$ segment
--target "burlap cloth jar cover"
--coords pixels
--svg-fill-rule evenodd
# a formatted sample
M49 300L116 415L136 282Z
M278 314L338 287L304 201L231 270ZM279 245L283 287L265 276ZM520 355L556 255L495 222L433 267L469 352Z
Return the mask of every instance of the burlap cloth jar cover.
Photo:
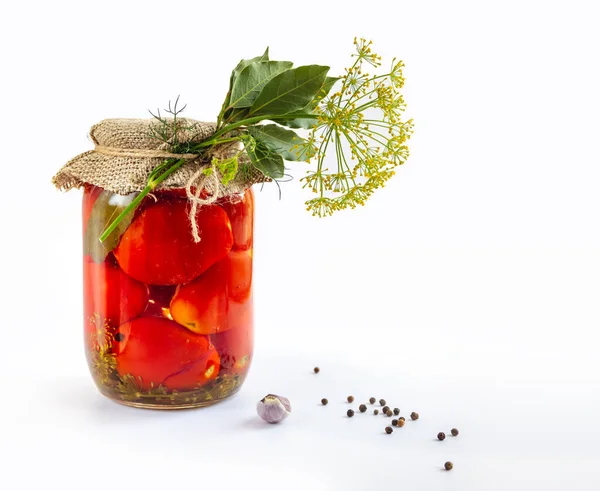
M250 173L240 173L225 186L217 179L218 171L213 172L211 179L201 171L211 166L211 157L226 158L235 154L238 150L233 146L219 148L207 159L202 160L197 154L175 154L170 152L170 144L153 136L152 129L158 127L161 123L155 119L105 119L91 128L89 135L95 145L95 149L80 154L63 166L53 178L52 182L59 189L64 191L90 184L123 195L143 190L146 185L149 173L168 158L186 159L182 166L158 185L157 189L185 188L190 186L201 187L211 196L211 201L226 196L242 192L254 183L265 181L265 176L254 167ZM178 135L178 141L196 143L205 140L214 134L216 127L215 123L200 122L187 118L177 118ZM247 157L243 154L239 161L247 161Z

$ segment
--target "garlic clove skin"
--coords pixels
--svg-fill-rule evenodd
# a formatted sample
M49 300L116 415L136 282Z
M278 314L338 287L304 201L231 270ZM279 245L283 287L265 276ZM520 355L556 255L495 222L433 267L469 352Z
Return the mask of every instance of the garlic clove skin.
M291 412L291 405L288 399L284 397L271 394L269 394L257 403L257 413L266 422L273 424L279 423L286 419Z

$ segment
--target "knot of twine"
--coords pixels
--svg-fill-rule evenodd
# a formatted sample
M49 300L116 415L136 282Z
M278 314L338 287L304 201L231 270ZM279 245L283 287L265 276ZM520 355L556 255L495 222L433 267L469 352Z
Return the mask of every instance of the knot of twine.
M199 243L201 239L198 228L198 225L195 218L199 207L214 203L218 198L220 179L216 166L213 159L211 164L200 165L198 169L190 178L187 182L185 187L188 200L192 203L188 216L192 235L195 243ZM179 154L157 149L130 149L95 145L95 151L105 155L121 157L164 158L187 159L192 160L201 158L199 154ZM204 190L211 191L205 198L199 197ZM224 154L232 147L229 145L218 153Z

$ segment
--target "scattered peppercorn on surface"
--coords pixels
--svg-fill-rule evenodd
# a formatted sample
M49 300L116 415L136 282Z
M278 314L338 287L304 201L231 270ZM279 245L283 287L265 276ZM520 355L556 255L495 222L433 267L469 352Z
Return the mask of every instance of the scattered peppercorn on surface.
M346 417L352 418L359 413L366 413L368 408L367 404L373 406L376 404L376 397L369 397L367 403L363 403L358 406L358 410L349 407L346 411ZM405 427L406 417L401 417L398 419L392 419L391 426L386 424L383 430L388 436L395 432L393 426L399 429ZM388 418L394 415L398 416L402 412L397 407L392 411L386 404L386 399L379 399L379 405L383 406L381 414ZM453 469L453 463L448 461L443 464L443 470L449 471ZM419 419L419 413L412 411L409 417L415 423ZM441 430L436 437L438 441L444 441L447 435ZM460 431L456 428L452 428L448 433L453 437L457 437ZM354 404L355 398L352 394L346 397L347 404ZM321 403L324 407L329 402L327 398L322 398ZM375 408L372 414L377 417L380 414L379 409ZM315 371L316 375L320 371Z
M394 378L388 369L379 374L377 369L359 374L356 369L327 363L326 359L315 359L300 367L297 361L278 358L257 359L260 380L251 383L260 391L276 391L289 399L294 409L288 418L276 425L266 424L257 415L252 426L257 430L256 437L264 445L280 445L284 442L306 441L307 448L312 449L306 459L312 463L311 469L328 469L327 475L336 475L336 481L328 489L351 489L380 490L401 483L406 472L416 476L424 482L452 482L472 472L471 459L464 457L463 443L472 439L471 431L462 413L444 407L445 396L439 399L442 404L436 407L435 398L430 394L423 394L411 379ZM252 416L255 400L245 410ZM281 366L276 375L270 372L273 366ZM294 449L287 449L292 455L298 455ZM236 413L242 408L236 404Z
M322 428L323 420L327 420L327 426L332 434L339 434L340 428L349 439L355 437L358 445L382 445L386 452L410 452L415 442L419 440L421 453L430 463L430 472L441 471L447 473L454 470L456 457L456 442L461 434L457 427L450 423L446 414L426 413L424 418L415 407L416 403L413 397L407 398L397 391L396 387L387 388L385 398L377 394L351 391L340 397L340 387L321 383L326 379L337 379L337 376L322 368L317 369L308 367L305 374L297 375L300 379L308 378L303 382L304 396L298 400L293 400L295 407L300 407L300 417L307 417ZM294 416L281 424L292 431ZM314 400L309 401L305 399L307 391L315 394ZM327 432L319 431L321 441L327 440ZM379 435L385 435L387 442L379 441ZM351 382L347 381L337 385L352 386ZM283 435L288 430L282 428ZM398 461L399 468L403 465ZM310 425L306 430L310 432Z

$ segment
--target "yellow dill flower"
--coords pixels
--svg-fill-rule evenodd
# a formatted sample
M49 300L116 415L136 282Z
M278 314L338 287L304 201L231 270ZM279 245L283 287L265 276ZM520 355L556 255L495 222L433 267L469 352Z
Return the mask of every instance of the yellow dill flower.
M412 133L413 121L402 119L406 105L400 90L404 86L403 61L393 59L389 73L370 75L363 68L364 62L378 68L381 59L372 49L372 42L361 38L354 41L356 52L353 65L345 70L345 74L340 79L341 87L320 102L318 123L309 138L317 150L313 158L316 166L302 179L303 185L318 196L306 202L307 209L317 216L328 216L339 210L363 206L376 189L382 188L395 172L395 168L407 160L409 153L407 142ZM327 169L325 155L334 155L337 168Z

